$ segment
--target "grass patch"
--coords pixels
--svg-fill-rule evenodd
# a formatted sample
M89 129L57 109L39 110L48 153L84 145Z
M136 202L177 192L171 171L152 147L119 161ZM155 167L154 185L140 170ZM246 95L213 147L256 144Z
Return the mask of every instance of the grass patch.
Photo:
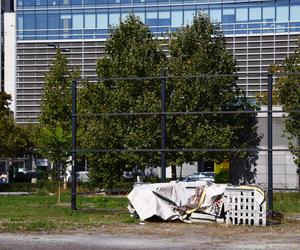
M289 192L291 193L285 192L281 192L277 193L276 191L273 196L274 211L280 212L283 213L300 213L300 193L298 192Z
M0 232L35 231L43 231L64 230L76 228L93 227L97 227L104 224L127 223L135 223L138 221L132 218L126 208L128 204L128 201L126 197L104 197L100 196L90 197L77 196L77 203L78 211L71 211L70 206L70 194L63 193L61 199L62 205L57 204L57 197L46 194L38 194L27 196L0 196Z

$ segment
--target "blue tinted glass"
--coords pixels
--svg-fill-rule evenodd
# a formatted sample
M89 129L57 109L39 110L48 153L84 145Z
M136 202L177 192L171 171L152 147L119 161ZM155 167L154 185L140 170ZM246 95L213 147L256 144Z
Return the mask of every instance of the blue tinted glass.
M222 22L224 23L234 23L235 21L235 16L234 9L232 8L226 8L224 9L223 10Z
M210 18L212 22L221 22L222 18L221 20L221 9L210 9L209 16L210 14Z
M47 0L36 0L36 6L46 6L48 2Z
M291 5L290 8L290 20L293 21L299 21L300 19L300 5Z
M84 0L84 3L88 5L94 5L95 4L95 0Z
M82 0L71 0L71 3L74 5L81 5L82 4Z
M82 29L83 27L83 14L73 14L72 19L72 28L75 29Z
M18 30L22 30L23 28L23 14L18 14L17 17L17 28Z
M97 14L97 28L100 29L107 29L108 27L108 14L106 13L99 13L101 14Z
M134 11L135 16L139 17L140 21L144 23L145 23L145 12L143 11Z
M59 6L59 0L48 0L48 6Z
M289 7L287 6L277 6L276 9L276 21L279 22L287 22L289 19Z
M35 0L25 0L23 1L22 1L24 6L35 6Z
M35 15L31 14L25 14L24 17L23 21L24 29L35 29Z
M146 25L153 26L157 26L157 22L158 16L156 11L150 11L146 12Z
M87 13L89 14L85 14L84 22L85 24L85 28L90 29L95 29L96 27L96 17L94 13Z
M179 27L183 26L183 11L181 10L172 10L171 13L171 26L174 27Z
M250 7L249 10L249 21L258 22L256 21L261 21L261 7Z
M100 5L103 4L107 4L108 0L96 0L95 3Z
M159 16L158 25L161 26L169 26L171 23L170 15L170 11L159 11Z
M275 20L275 7L271 6L267 7L263 7L263 21L272 22Z
M185 10L184 13L184 25L190 25L192 22L195 15L195 10Z
M47 29L47 15L45 14L37 14L36 17L36 28L39 29Z
M48 28L51 29L59 29L59 16L58 12L50 12L49 10L48 15Z
M236 21L239 22L247 22L248 20L248 8L236 8Z
M109 16L109 25L114 26L115 26L119 25L120 19L120 13L118 12L116 13L110 13Z

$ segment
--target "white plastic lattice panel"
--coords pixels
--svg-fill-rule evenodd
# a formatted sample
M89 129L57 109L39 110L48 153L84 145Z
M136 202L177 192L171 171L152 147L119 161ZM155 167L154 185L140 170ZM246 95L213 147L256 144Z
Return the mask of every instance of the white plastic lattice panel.
M247 225L266 226L266 202L262 199L262 195L258 194L254 187L253 189L250 188L244 189L237 187L227 187L224 196L227 198L225 203L226 221L227 224L240 225Z

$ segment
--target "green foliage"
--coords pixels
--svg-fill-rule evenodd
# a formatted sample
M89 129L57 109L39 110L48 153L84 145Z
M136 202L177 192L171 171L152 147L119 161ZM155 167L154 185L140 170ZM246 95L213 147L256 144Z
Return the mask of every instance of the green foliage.
M169 57L162 51L159 41L155 39L147 27L135 16L131 15L111 32L110 38L106 45L106 56L98 60L97 67L97 74L101 78L158 76L163 73L176 76L189 75L201 75L205 74L215 76L208 78L176 78L168 80L167 87L167 109L172 112L189 111L216 111L239 110L252 110L256 108L249 104L242 92L238 89L235 76L226 77L217 75L230 75L236 73L236 62L226 48L225 40L219 27L212 25L208 17L200 15L195 18L192 25L179 30L171 35L169 46ZM197 116L167 116L167 148L250 148L257 147L260 139L257 133L255 116L250 114L220 115L214 115ZM80 130L83 136L80 142L80 147L89 149L160 148L160 116L121 116L108 117L102 116L80 122ZM160 112L161 106L160 100L161 96L160 80L106 80L96 84L87 84L80 92L80 113L150 112ZM106 154L88 155L91 180L97 183L103 182L106 187L115 187L121 180L122 171L135 167L159 166L159 154L110 153ZM187 154L177 153L167 155L169 164L181 164L185 162L197 161L201 159L214 160L248 158L247 166L243 166L247 173L241 172L238 178L245 182L253 180L254 172L251 168L254 164L257 153L235 153L221 152L217 153L199 152Z
M11 96L4 92L0 92L0 158L12 158L23 157L24 153L30 152L33 146L28 133L28 126L16 125L13 115L9 108L10 102L11 100Z
M65 55L62 54L60 49L57 49L56 55L52 62L49 72L45 76L45 82L43 91L42 110L41 114L39 118L41 124L48 127L56 127L58 123L64 130L71 130L71 98L72 100L71 89L72 81L79 77L79 71L75 69L76 70L70 70L68 66L68 61Z
M252 106L247 100L236 84L236 64L233 57L226 48L225 39L219 27L212 24L207 16L200 14L194 19L192 24L177 31L171 36L170 45L170 54L168 66L168 71L170 75L208 75L212 77L194 78L182 78L169 81L168 90L170 98L168 106L169 111L226 111L230 110L235 111L253 110L257 107ZM187 148L256 148L261 138L257 134L256 120L255 115L247 114L216 114L212 115L170 117L168 120L172 125L168 134L173 135L171 140L168 147ZM231 161L241 158L248 159L247 164L243 166L239 176L236 176L238 182L248 183L253 181L254 173L253 167L257 156L257 152L250 153L240 152L201 152L190 154L190 159L187 156L179 157L177 153L171 160L178 164L178 160L185 161L196 161L201 159L222 161L224 159L231 159Z
M283 105L283 109L288 113L286 117L285 122L286 131L289 135L290 149L299 149L300 133L300 113L294 112L288 112L291 110L300 110L300 74L299 76L300 68L300 50L299 45L294 54L290 55L285 61L281 69L282 73L287 73L290 75L282 76L277 85L278 96L281 104ZM295 158L295 162L300 170L300 152L294 152Z
M131 15L111 32L110 38L106 45L106 57L99 59L97 63L97 73L100 78L115 77L127 77L136 76L141 77L158 75L161 69L161 65L165 60L165 55L161 50L157 40L153 36L150 31L137 17ZM81 112L88 113L136 112L156 112L160 110L160 87L158 81L150 80L142 81L104 81L98 84L89 84L80 92L80 104ZM85 133L81 142L84 147L92 149L99 148L148 148L159 147L159 135L160 133L158 117L102 117L89 120L80 124L81 130ZM93 182L103 182L105 187L116 187L121 180L122 172L128 168L131 170L135 166L140 166L141 168L146 165L157 164L158 156L148 155L140 155L128 153L111 153L113 154L89 155L89 164L90 176Z
M48 72L45 76L45 80L43 97L41 114L39 118L40 124L36 129L35 134L35 138L38 148L38 153L49 159L50 161L54 163L54 170L53 177L56 177L60 168L64 172L68 158L70 154L71 144L71 110L72 98L71 89L72 81L79 77L79 73L78 70L70 70L68 66L68 61L66 56L62 55L61 50L57 48L57 52Z

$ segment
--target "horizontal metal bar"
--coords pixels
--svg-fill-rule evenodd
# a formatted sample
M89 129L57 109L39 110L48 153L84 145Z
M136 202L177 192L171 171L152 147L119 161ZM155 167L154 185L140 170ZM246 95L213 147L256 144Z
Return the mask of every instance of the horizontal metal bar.
M93 153L107 153L128 152L140 153L157 152L168 152L172 153L179 152L249 152L270 151L274 151L287 152L291 151L296 152L300 152L300 149L271 149L271 150L263 148L245 148L247 149L239 148L219 149L210 149L192 148L172 149L151 148L147 149L118 149L114 148L116 149L92 149L94 150L86 149L78 149L74 151L70 151L72 152Z
M135 112L105 113L101 113L95 114L97 113L80 114L76 114L77 117L90 117L95 116L93 117L107 116L105 117L114 116L159 116L163 115L172 116L195 115L220 114L248 114L269 113L300 113L300 110L283 111L275 110L270 112L266 110L264 111L204 111L184 112Z
M238 73L234 74L229 74L209 75L205 74L195 75L183 75L179 76L173 75L158 76L140 77L133 77L135 76L129 77L116 77L106 78L92 77L88 77L82 80L94 81L92 82L86 82L88 83L92 83L104 81L110 81L123 80L127 81L132 80L142 81L143 80L150 80L171 79L184 79L203 78L207 78L228 77L238 77ZM265 72L267 73L257 73L261 76L263 76L267 77L268 75L281 76L300 75L300 72L282 73L281 72L275 73ZM242 73L245 75L251 75L251 73Z
M158 76L138 77L133 77L135 76L129 77L114 77L108 78L90 77L82 80L94 81L92 82L84 82L87 83L96 83L104 81L115 81L119 80L126 81L134 80L138 81L147 80L152 80L171 79L187 79L208 78L227 77L238 77L238 74L222 74L218 75L187 75L177 76L173 75Z

